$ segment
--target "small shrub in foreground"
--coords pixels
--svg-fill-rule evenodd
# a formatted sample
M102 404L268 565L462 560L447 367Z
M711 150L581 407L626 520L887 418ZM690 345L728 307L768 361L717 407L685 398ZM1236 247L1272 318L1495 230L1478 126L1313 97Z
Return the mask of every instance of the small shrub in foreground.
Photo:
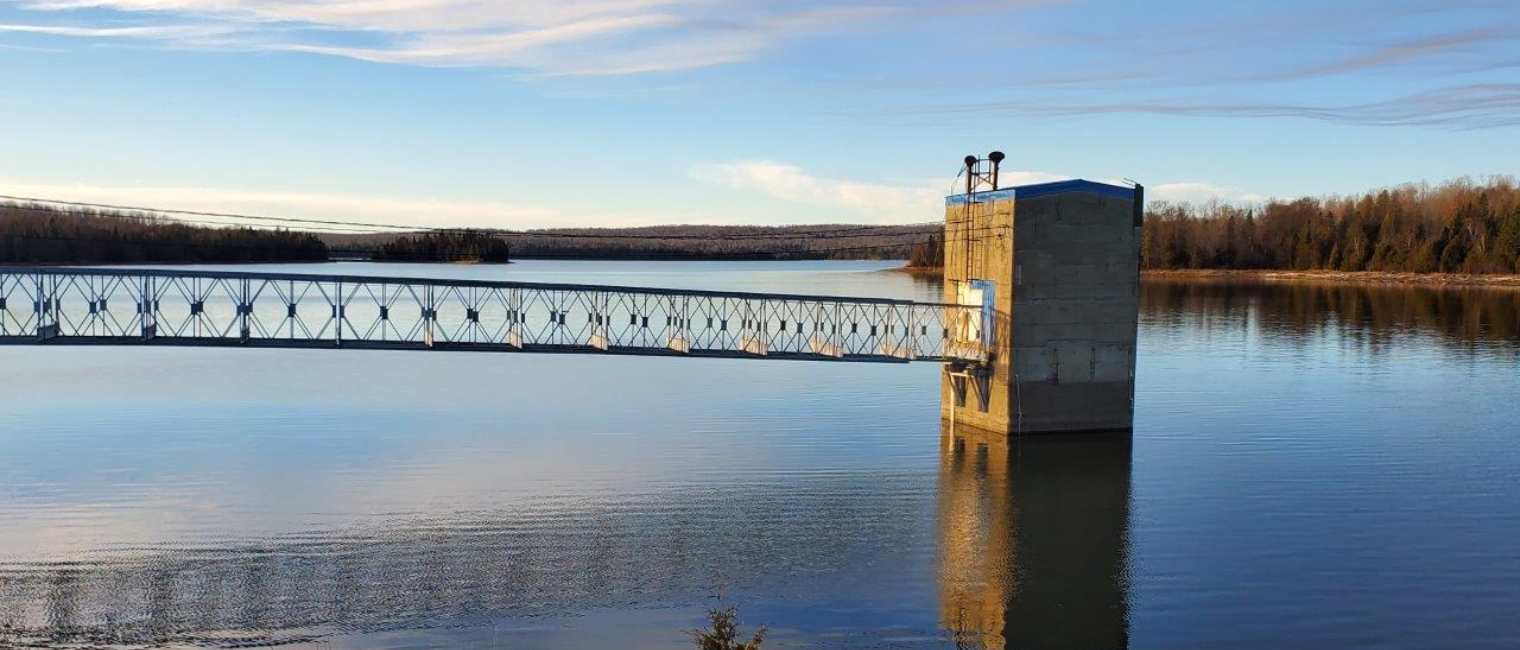
M737 609L733 606L712 608L708 613L708 627L686 631L693 639L700 650L760 650L767 629L763 626L754 632L749 641L740 641L741 633L737 624Z

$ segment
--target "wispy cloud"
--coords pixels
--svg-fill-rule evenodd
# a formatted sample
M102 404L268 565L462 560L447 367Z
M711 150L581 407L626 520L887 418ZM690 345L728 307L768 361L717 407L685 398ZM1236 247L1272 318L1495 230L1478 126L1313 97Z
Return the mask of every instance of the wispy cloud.
M945 196L955 191L947 179L912 183L881 183L819 177L797 165L763 160L740 160L698 166L690 171L693 177L706 183L739 190L755 191L782 201L834 209L851 213L857 218L876 223L896 223L934 221L940 216ZM1000 181L1007 186L1047 182L1071 177L1039 171L1003 170Z
M1425 65L1434 77L1515 66L1514 48L1520 44L1519 5L1501 2L1433 0L1386 0L1373 11L1357 2L1326 8L1301 0L1173 16L1136 15L1132 24L1084 19L1105 9L1099 0L977 0L948 7L936 0L138 0L10 0L18 8L0 31L92 40L147 42L161 47L311 53L396 65L503 68L550 76L606 76L681 71L756 60L809 37L874 34L871 46L894 56L850 59L844 83L870 84L871 93L895 86L904 92L878 104L900 108L922 96L922 89L974 86L974 92L959 93L973 110L993 97L1036 97L1022 113L1165 112L1245 115L1295 113L1315 118L1368 123L1424 123L1377 104L1320 107L1284 101L1296 95L1264 91L1271 101L1235 102L1177 99L1179 89L1201 87L1235 91ZM1014 63L984 66L952 64L962 54L943 33L993 28L1007 37L976 43L979 59ZM1063 6L1070 20L1027 28L1012 12ZM893 69L895 55L922 67L907 73ZM1436 111L1429 98L1403 102ZM1455 119L1487 127L1491 120ZM1057 98L1096 100L1059 104Z
M0 195L180 210L199 210L247 215L288 217L394 225L401 227L468 227L521 229L546 227L633 226L702 220L692 215L619 213L572 211L496 201L467 201L414 198L197 187L155 187L33 183L0 181ZM226 219L208 219L215 222L238 222Z
M896 3L860 3L837 0L753 3L742 0L433 0L317 0L312 2L248 0L23 0L18 5L49 21L8 25L5 30L81 38L147 40L166 45L315 53L385 63L445 67L468 66L517 68L552 75L607 75L685 70L748 60L794 37L846 28L859 22L934 10L931 0L902 0ZM1040 2L1007 0L988 4L987 10Z
M758 192L781 201L837 209L855 214L858 218L877 223L914 223L937 220L942 211L945 196L957 191L942 180L922 183L880 183L818 177L797 165L761 160L743 160L698 166L691 171L692 177L707 183L732 189ZM1216 200L1234 203L1262 202L1266 197L1245 190L1200 182L1159 183L1147 189L1149 198L1162 201L1203 203ZM1007 187L1071 179L1069 176L1043 171L1005 170L1001 172L1001 183Z
M896 185L823 178L810 174L800 166L763 160L741 160L698 166L691 171L692 176L700 181L733 189L757 191L783 201L849 211L872 222L922 222L927 215L936 215L945 193L945 188L931 185Z
M1054 22L1014 39L989 58L1015 61L1015 65L948 67L933 81L903 76L891 80L904 90L897 102L875 102L870 108L848 107L834 112L854 117L988 113L1059 118L1114 114L1145 114L1196 117L1293 117L1354 124L1467 129L1514 125L1520 118L1505 71L1520 64L1520 3L1477 0L1355 0L1327 5L1299 0L1270 3L1198 3L1190 11L1149 15L1138 11L1128 23L1079 20Z
M50 25L0 24L0 33L23 33L84 38L176 39L181 38L196 38L229 33L230 30L212 25L156 25L112 27L108 26L98 27Z
M1241 99L1184 98L1125 102L1081 102L1061 103L1034 101L1015 101L914 107L886 113L898 116L960 114L1012 114L1056 118L1116 114L1142 114L1182 117L1265 118L1300 118L1351 124L1387 126L1431 126L1461 130L1520 125L1520 84L1474 84L1437 89L1369 103L1334 105L1293 104Z
M619 213L553 208L496 201L475 201L198 187L114 186L0 181L0 195L166 209L384 224L410 228L457 227L526 229L552 227L601 227L675 224L800 223L843 220L880 224L932 222L940 219L944 196L954 191L943 179L930 182L869 182L819 177L796 165L756 160L704 164L691 170L691 177L708 184L743 192L757 192L782 202L826 209L816 216L800 219L777 214L755 220L733 214L711 214L687 212ZM1262 201L1264 197L1247 191L1200 182L1162 183L1147 188L1150 199L1179 202L1206 202L1212 199L1238 203ZM1006 170L1001 174L1007 186L1064 180L1071 177L1043 171ZM205 218L213 223L245 223L235 219Z
M1468 46L1501 42L1513 39L1514 30L1486 27L1482 28L1433 35L1374 47L1370 52L1344 59L1314 64L1285 72L1262 75L1255 79L1261 80L1293 80L1345 74L1396 64L1420 60L1458 51Z
M1159 184L1146 188L1147 200L1164 201L1178 203L1205 203L1216 201L1231 203L1257 203L1265 201L1269 198L1253 192L1201 182L1174 182Z

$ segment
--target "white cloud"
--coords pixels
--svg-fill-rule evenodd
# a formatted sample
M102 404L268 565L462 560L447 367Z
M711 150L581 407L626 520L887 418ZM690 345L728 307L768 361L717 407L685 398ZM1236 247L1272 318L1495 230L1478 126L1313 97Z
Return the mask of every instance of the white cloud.
M227 33L228 30L208 25L166 25L119 27L90 27L8 24L0 24L0 33L25 33L87 38L135 38L158 39L204 37Z
M836 209L853 219L863 218L874 223L916 223L938 220L943 213L944 197L956 191L949 178L912 184L875 183L816 177L797 165L761 160L742 160L697 166L691 173L694 178L712 184L735 189L758 191L779 200ZM1000 183L1005 187L1062 180L1070 177L1039 171L1004 170L1000 176Z
M1266 201L1268 197L1236 188L1218 186L1200 182L1174 182L1147 187L1147 200L1183 203L1206 203L1212 201L1220 201L1230 203L1257 203Z
M189 187L144 187L22 183L0 181L0 195L169 209L394 225L405 227L470 227L519 229L544 227L649 225L670 222L672 215L620 214L579 210L570 211L492 201L466 201ZM204 221L231 222L235 220L208 218ZM296 229L309 226L294 223Z
M704 182L734 189L755 190L784 201L837 209L864 217L871 222L920 222L936 219L942 210L945 188L932 185L893 185L820 178L810 175L800 166L761 160L743 160L699 166L692 170L692 176Z
M999 187L1013 187L1024 185L1045 183L1071 179L1073 177L1042 171L1002 170L999 175Z
M757 160L701 165L690 172L695 179L716 186L764 194L780 201L822 208L799 220L798 215L750 215L673 210L656 213L598 211L570 206L545 207L497 201L474 201L197 187L158 187L12 182L0 180L0 195L152 208L391 225L410 228L457 227L520 229L556 227L626 227L674 224L702 224L848 222L895 224L932 222L942 218L944 196L953 192L948 179L913 183L877 183L816 177L797 165ZM1148 188L1149 199L1179 202L1206 202L1212 200L1240 203L1265 201L1265 196L1199 182L1162 183ZM1009 170L1001 173L1004 186L1049 182L1070 178L1046 172ZM183 217L192 220L221 223L258 223L207 217ZM284 224L295 228L320 227L314 224Z
M763 160L742 160L700 166L692 170L692 176L707 183L735 189L757 191L782 201L832 208L879 223L914 223L936 220L942 211L944 197L957 191L947 180L918 184L888 184L821 178L810 174L800 166ZM1243 190L1200 182L1173 182L1146 187L1149 200L1202 203L1216 200L1231 203L1252 203L1266 201L1267 197ZM1000 185L1007 187L1067 180L1073 177L1043 171L1005 170L1000 173ZM1103 180L1117 185L1123 181Z
M811 2L752 3L742 0L355 0L25 0L18 4L35 16L75 18L84 8L116 17L90 24L13 24L0 26L0 31L27 32L77 38L146 40L181 47L307 52L385 63L431 66L473 66L519 68L552 75L609 75L692 69L747 60L796 36L905 12L915 4L866 6Z

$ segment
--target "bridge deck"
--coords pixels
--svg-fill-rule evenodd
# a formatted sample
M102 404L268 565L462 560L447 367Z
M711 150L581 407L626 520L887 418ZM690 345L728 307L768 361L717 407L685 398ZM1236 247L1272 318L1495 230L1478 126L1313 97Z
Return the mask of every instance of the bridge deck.
M171 345L581 353L888 362L984 359L979 343L980 307L865 298L679 290L629 287L335 275L144 269L0 267L0 344Z

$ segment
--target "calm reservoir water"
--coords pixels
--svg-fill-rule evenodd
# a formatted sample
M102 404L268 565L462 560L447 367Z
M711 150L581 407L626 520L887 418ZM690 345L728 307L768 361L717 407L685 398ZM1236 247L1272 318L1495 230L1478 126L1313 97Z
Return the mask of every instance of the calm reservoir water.
M940 431L937 366L421 352L0 347L0 647L229 647L277 644L300 648L678 648L720 592L747 625L770 625L769 647L908 648L1520 648L1520 291L1147 283L1142 311L1134 437L984 441ZM278 270L443 276L936 299L939 287L863 263L526 263L508 266L284 265Z

